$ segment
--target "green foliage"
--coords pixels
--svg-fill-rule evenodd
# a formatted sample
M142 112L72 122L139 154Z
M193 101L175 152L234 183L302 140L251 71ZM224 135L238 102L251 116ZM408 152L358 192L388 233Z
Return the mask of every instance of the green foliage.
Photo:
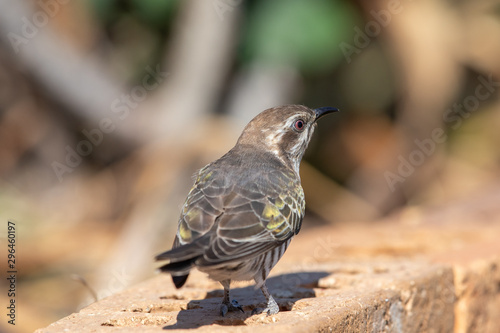
M138 18L149 25L156 27L161 27L165 26L167 21L171 19L177 8L180 0L130 0L126 1L112 0L90 0L90 3L96 13L103 21L108 22L115 20L124 11L128 11L133 13Z
M157 26L162 26L166 24L167 19L171 17L175 12L176 9L179 2L178 0L129 0L131 5L131 6L142 19L151 24Z
M94 11L99 18L104 21L109 21L115 18L117 13L116 12L117 0L90 0L89 2L89 6L93 8Z
M348 37L347 32L355 19L354 11L343 2L338 1L316 0L307 1L299 0L275 0L273 1L260 1L249 16L243 49L246 59L252 61L257 60L275 63L289 62L300 67L305 72L316 72L330 69L342 59L342 53L338 45Z

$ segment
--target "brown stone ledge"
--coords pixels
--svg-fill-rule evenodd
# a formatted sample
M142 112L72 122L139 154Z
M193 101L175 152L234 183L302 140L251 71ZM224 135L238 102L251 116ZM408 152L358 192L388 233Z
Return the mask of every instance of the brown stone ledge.
M231 313L222 319L217 313L222 294L221 287L198 272L194 272L183 289L175 290L169 276L159 276L89 306L79 312L62 319L36 332L160 332L164 329L170 330L195 328L203 332L416 332L500 332L500 243L497 239L500 234L500 228L490 225L446 226L410 226L394 222L369 225L356 225L341 228L329 227L304 231L295 238L289 250L273 271L268 285L280 306L281 312L275 316L251 315L252 308L265 305L261 290L255 290L250 283L241 282L234 285L232 294L244 307L246 313Z

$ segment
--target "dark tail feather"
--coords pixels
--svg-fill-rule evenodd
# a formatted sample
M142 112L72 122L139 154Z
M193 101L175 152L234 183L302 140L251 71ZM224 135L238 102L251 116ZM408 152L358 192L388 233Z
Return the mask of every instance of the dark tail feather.
M188 277L190 269L194 266L194 261L198 258L194 258L179 262L170 263L162 266L158 269L162 272L166 272L172 274L172 279L177 289L181 288L185 283Z
M177 289L181 288L185 283L187 279L189 274L185 274L187 275L177 276L172 275L172 279L174 284Z
M182 245L160 254L155 257L156 261L165 260L170 260L170 262L158 268L162 272L170 273L176 288L181 288L185 283L188 277L190 271L195 265L195 261L201 257L209 243L210 235L204 235L193 242L193 243Z
M162 272L164 272L169 273L173 275L180 276L189 273L190 269L194 266L194 262L199 258L197 257L178 262L172 262L164 265L158 268Z

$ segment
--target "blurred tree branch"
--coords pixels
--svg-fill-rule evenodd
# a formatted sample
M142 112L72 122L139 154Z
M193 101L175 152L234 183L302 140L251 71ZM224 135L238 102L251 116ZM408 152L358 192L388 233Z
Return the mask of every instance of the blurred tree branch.
M50 20L47 14L41 11L37 11L25 1L19 1L9 0L0 2L0 19L1 41L4 48L12 50L12 56L26 71L40 87L48 93L53 100L65 106L65 111L71 113L79 119L95 124L99 123L109 113L112 101L125 92L118 89L123 85L113 78L104 65L97 57L81 54L70 45L59 39L48 23L37 25L33 23L35 17L45 17ZM137 132L128 131L118 125L111 135L126 143L136 143L140 141L140 137Z
M163 137L176 138L185 136L185 130L194 122L199 122L201 116L213 113L218 105L219 99L227 76L232 66L236 43L236 39L241 7L236 5L229 11L219 13L211 1L188 0L182 2L174 26L172 36L166 51L165 67L169 72L169 80L159 87L156 98L154 122L149 125L153 130L152 135Z

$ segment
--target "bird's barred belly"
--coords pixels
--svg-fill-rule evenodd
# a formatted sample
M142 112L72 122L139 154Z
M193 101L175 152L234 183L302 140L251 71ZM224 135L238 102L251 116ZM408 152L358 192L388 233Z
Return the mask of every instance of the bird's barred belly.
M212 266L198 267L199 270L208 274L211 279L218 281L227 280L227 279L241 281L254 279L259 287L264 282L272 269L280 259L286 250L292 238L290 238L279 246L254 258L249 259L232 263L226 263L216 266Z

